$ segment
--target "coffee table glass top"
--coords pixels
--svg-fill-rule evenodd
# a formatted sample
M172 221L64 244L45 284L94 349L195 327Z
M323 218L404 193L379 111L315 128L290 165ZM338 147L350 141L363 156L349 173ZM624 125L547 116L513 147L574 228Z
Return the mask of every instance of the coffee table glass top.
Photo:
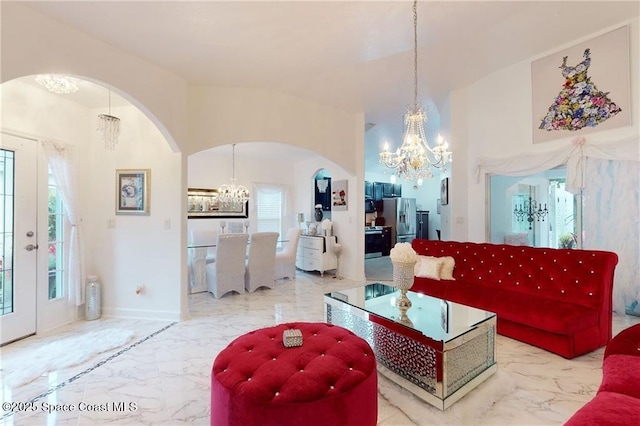
M446 343L466 333L480 324L494 317L494 313L414 292L410 290L407 295L412 304L407 313L409 321L401 321L399 309L395 306L401 292L394 287L379 283L375 283L355 288L328 293L324 296L337 300L365 311L376 316L395 321L404 326L412 328L429 338Z

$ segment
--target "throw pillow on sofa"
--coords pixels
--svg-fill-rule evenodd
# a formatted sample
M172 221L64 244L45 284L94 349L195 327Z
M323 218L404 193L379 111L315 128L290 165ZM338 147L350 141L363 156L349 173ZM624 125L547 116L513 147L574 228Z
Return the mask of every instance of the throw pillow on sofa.
M428 278L436 280L440 280L441 271L443 266L443 262L442 259L435 257L418 255L418 259L415 266L414 271L415 276Z
M445 280L456 280L453 276L453 272L455 265L455 259L449 255L445 257L441 257L442 261L442 267L440 275L440 279Z

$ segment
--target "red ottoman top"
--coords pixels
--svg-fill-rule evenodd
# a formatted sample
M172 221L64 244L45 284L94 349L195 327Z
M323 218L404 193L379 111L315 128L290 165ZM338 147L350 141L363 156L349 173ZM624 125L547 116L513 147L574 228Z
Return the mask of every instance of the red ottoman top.
M230 343L215 359L212 373L221 385L257 403L275 404L301 402L309 402L341 394L354 388L372 374L376 374L376 364L374 355L368 343L348 330L330 324L297 322L256 330L239 337ZM303 337L303 346L287 348L283 346L283 331L289 329L300 329Z

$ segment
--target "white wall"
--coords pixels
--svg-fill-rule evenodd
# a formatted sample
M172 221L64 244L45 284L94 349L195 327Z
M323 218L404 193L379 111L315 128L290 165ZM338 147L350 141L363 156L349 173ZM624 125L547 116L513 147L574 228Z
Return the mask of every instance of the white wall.
M268 90L241 88L204 87L190 87L188 116L189 122L189 147L185 152L189 154L213 147L233 143L264 141L294 145L314 151L334 162L350 173L356 174L364 155L358 155L359 147L363 142L362 132L358 128L364 129L364 119L362 115L349 113L299 98Z
M187 99L186 82L173 74L148 62L40 14L19 2L2 2L1 26L2 30L2 65L0 77L2 82L29 75L48 73L61 73L75 76L96 82L107 82L116 91L154 120L170 145L177 150L187 143Z
M182 170L180 153L173 153L159 130L136 107L112 108L112 113L121 119L120 141L114 152L106 152L97 132L89 133L90 153L85 178L86 212L85 216L86 233L87 272L93 272L101 277L104 289L103 310L106 315L125 317L139 317L180 319L181 313L180 297L181 267L180 261L183 251L180 241L182 214L180 201L182 192L180 177ZM145 216L114 215L116 194L115 179L115 169L150 169L150 214ZM139 296L134 291L138 285L144 285L145 289ZM115 221L115 228L108 228L108 220ZM98 111L92 111L92 116L97 116Z
M49 93L17 81L2 83L2 128L78 146L80 155L79 181L81 196L82 233L85 245L86 272L99 275L102 286L102 307L105 315L157 318L179 319L181 310L180 297L181 268L180 261L168 263L167 259L180 259L182 251L180 243L180 224L182 217L179 203L174 202L181 197L181 183L179 177L181 173L180 155L173 153L156 127L135 107L112 108L112 113L121 118L120 142L114 152L106 151L95 130L99 111L89 109L66 99L62 96ZM150 216L115 216L116 196L115 171L119 168L151 168ZM141 296L135 296L135 287L144 283L146 290ZM46 233L38 238L41 245L46 246ZM107 229L108 220L115 220L115 229ZM167 220L171 229L164 229Z
M475 174L475 163L479 157L502 158L524 153L551 151L571 143L571 138L564 138L534 145L532 141L531 86L531 63L536 57L517 63L493 73L467 87L454 91L450 97L452 142L454 157L450 190L453 195L451 217L454 222L461 218L463 223L453 223L450 228L454 240L486 241L486 192L484 176L477 182ZM630 51L631 67L632 125L586 135L588 144L604 144L639 135L639 121L638 116L640 92L640 66L638 19L631 21ZM542 57L568 46L558 46L557 50L541 53L538 57ZM618 25L593 34L588 39L620 26ZM583 41L581 38L570 45Z

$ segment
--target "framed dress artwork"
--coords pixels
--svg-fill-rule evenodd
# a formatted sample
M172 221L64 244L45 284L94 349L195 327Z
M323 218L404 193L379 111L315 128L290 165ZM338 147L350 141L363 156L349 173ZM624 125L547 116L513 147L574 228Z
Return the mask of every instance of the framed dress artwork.
M629 26L624 26L561 51L531 62L533 144L561 138L568 138L602 130L615 128L631 124L629 36Z

